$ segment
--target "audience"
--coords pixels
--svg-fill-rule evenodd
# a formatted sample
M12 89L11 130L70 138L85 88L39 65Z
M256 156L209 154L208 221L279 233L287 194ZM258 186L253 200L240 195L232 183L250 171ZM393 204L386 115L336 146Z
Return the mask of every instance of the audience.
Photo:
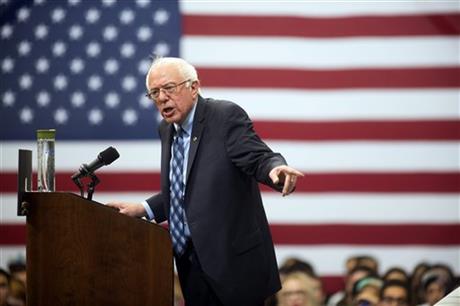
M282 282L282 289L275 295L266 301L265 306L389 306L432 306L453 290L459 285L459 280L455 278L454 274L448 266L440 264L430 265L424 262L417 264L410 275L401 267L391 267L381 276L378 270L379 266L377 260L370 256L361 255L350 257L345 264L346 274L344 280L344 289L327 296L324 290L321 278L317 275L313 265L297 258L289 258L281 265L279 271ZM26 268L24 262L16 261L8 265L10 272L0 269L0 306L26 306ZM179 306L185 305L176 278L174 292L174 305Z

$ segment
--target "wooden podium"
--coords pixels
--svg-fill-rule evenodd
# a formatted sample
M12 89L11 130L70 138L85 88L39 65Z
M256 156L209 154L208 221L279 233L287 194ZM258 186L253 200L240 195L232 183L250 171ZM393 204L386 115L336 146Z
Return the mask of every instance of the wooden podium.
M23 206L26 210L27 220L27 293L28 305L40 306L51 305L169 305L173 305L173 262L171 242L168 231L159 226L143 220L125 216L113 209L73 194L63 193L31 193L23 194Z

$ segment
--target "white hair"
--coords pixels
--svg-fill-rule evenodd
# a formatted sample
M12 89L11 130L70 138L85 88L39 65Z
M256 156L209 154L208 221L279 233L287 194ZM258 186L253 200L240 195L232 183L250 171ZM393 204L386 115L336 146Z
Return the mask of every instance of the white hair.
M146 78L146 86L148 90L148 82L149 76L152 71L160 66L165 65L172 65L176 67L181 75L185 78L184 79L191 80L186 84L187 88L193 82L198 80L198 75L196 69L190 64L184 60L180 58L172 57L156 57L153 61L148 71Z

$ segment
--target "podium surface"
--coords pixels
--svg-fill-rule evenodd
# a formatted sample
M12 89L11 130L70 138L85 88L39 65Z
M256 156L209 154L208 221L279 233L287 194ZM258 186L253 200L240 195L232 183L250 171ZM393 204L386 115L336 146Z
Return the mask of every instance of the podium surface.
M173 305L173 262L171 242L168 231L161 227L144 220L130 217L121 214L114 209L73 194L54 193L26 193L23 199L27 204L27 287L28 305Z

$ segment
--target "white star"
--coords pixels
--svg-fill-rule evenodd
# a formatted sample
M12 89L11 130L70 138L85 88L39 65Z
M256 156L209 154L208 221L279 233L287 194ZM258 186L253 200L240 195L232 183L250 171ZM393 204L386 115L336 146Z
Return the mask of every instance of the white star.
M135 15L133 11L128 9L125 9L120 13L119 18L121 22L121 23L126 24L130 24L134 19Z
M152 108L153 106L153 105L152 101L143 94L139 96L139 103L141 107L145 109Z
M137 7L138 6L142 8L144 8L148 6L149 4L150 6L150 0L136 0Z
M13 27L9 24L5 24L1 29L1 38L6 39L10 38L13 32Z
M167 10L163 9L158 9L153 15L153 19L155 24L158 25L163 25L168 22L169 18L170 18L170 14Z
M43 58L39 58L36 63L36 69L38 73L44 73L48 71L49 67L49 63L47 59L42 57Z
M165 56L169 54L170 50L169 46L167 43L163 42L159 42L155 47L153 53L158 56Z
M100 44L96 42L93 41L87 45L86 51L89 57L96 57L100 54L101 50Z
M78 91L76 92L74 92L71 96L71 103L74 107L78 108L84 105L86 101L86 97L85 96L82 92Z
M66 110L63 108L58 108L54 113L54 119L57 124L65 124L68 120L69 116L67 110Z
M5 57L7 58L3 59L1 67L2 71L2 72L7 73L11 72L13 70L14 66L14 60L10 57Z
M120 99L118 94L114 92L109 92L105 97L105 103L108 108L114 108L118 106L120 102Z
M127 125L134 125L138 120L138 116L136 111L132 109L128 109L122 112L122 119L126 126Z
M63 55L66 51L66 45L65 43L61 41L57 41L57 42L53 44L52 51L55 57L59 57Z
M120 48L120 52L123 57L127 58L131 58L134 54L136 50L133 44L131 43L124 43Z
M103 118L103 113L101 110L97 109L93 109L89 111L88 115L88 119L91 125L98 125L102 122Z
M102 0L104 6L109 7L113 6L116 2L116 0Z
M139 40L144 42L151 38L152 34L152 30L148 27L147 26L143 26L139 28L137 32L137 36Z
M110 25L104 28L103 34L104 40L109 41L113 41L118 35L118 31L116 27L112 25Z
M151 63L151 61L146 59L142 60L138 63L138 70L141 75L146 75L150 67Z
M83 30L81 26L79 25L72 25L69 30L68 34L69 34L71 40L79 40L83 34Z
M94 8L90 8L86 13L85 20L86 18L87 23L88 23L92 24L97 22L99 20L100 16L100 11Z
M10 107L14 105L15 101L15 94L10 89L3 94L2 101L4 106L6 107Z
M60 91L65 89L66 88L68 84L67 77L61 74L60 74L56 76L54 80L54 85L55 89Z
M51 18L54 23L59 23L63 21L66 15L66 11L63 9L59 7L55 9L54 9L51 14Z
M89 86L90 90L95 91L99 90L102 87L103 83L102 79L101 77L96 75L92 75L88 80L88 88Z
M115 73L118 71L119 67L118 61L112 58L111 58L107 60L104 65L104 69L106 72L106 73L110 75Z
M48 34L48 30L47 26L43 24L39 24L35 29L35 35L36 39L44 39Z
M50 95L48 92L44 91L40 91L37 95L36 97L38 106L43 107L44 107L48 106L51 100Z
M69 5L71 6L75 6L80 4L80 0L68 0Z
M28 55L30 53L31 49L31 43L27 41L21 41L18 46L18 49L19 55L24 56Z
M19 115L21 122L25 123L29 123L33 120L34 116L33 110L32 109L28 107L25 107L20 110Z
M30 89L33 83L33 79L31 75L27 74L23 74L19 79L19 86L23 89Z
M132 91L137 86L137 82L135 78L132 76L127 76L123 78L121 83L124 90L128 92Z
M84 69L85 65L83 60L79 58L74 58L70 63L70 69L73 74L78 74Z
M30 16L30 9L26 8L27 7L23 7L18 11L17 16L19 22L25 22Z

